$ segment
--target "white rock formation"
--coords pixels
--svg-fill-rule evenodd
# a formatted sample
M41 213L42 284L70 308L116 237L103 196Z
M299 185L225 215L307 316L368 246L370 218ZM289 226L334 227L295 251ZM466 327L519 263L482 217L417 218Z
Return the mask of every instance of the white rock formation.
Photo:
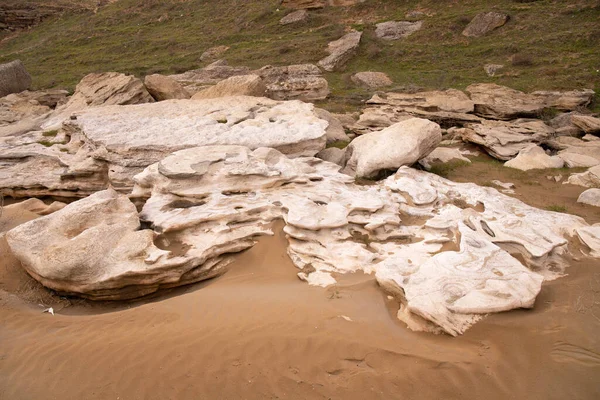
M600 189L596 188L591 188L593 189L588 189L586 190L578 197L577 202L598 207L600 207Z
M423 21L409 22L411 21L386 21L388 22L377 23L375 33L378 38L385 40L397 40L408 37L414 33L422 28Z
M564 165L564 160L557 156L550 156L540 147L536 145L530 145L530 146L520 151L515 158L506 162L503 166L525 171L533 169L562 168Z
M263 98L245 97L229 97L206 100L168 100L157 103L132 106L110 106L91 108L78 114L76 119L66 122L61 130L48 133L35 132L17 137L0 138L0 187L6 194L19 197L47 195L82 197L111 186L122 192L130 190L133 184L132 177L149 165L158 161L174 151L195 146L222 144L237 144L255 148L266 146L276 148L290 156L313 156L325 147L328 123L316 115L312 104L297 101L281 102Z
M346 155L347 161L344 172L359 177L373 177L383 170L394 170L404 165L412 165L429 154L438 146L442 139L441 130L438 124L424 119L413 118L395 124L381 131L369 133L361 136L351 142L347 149Z
M270 222L283 218L289 243L288 253L299 270L298 276L314 285L335 284L335 274L359 271L374 273L380 285L403 303L399 316L414 329L460 334L487 313L532 306L543 280L559 277L566 264L568 236L584 236L588 225L579 217L536 209L491 189L468 183L455 183L431 174L404 167L382 183L364 186L355 184L354 179L338 172L339 166L310 157L290 159L273 149L260 148L253 151L239 146L208 146L182 150L147 168L138 176L132 197L148 199L139 216L152 229L140 229L136 209L126 198L108 190L76 202L53 214L20 226L8 233L9 243L15 254L41 282L58 290L94 298L126 298L150 293L158 289L201 280L222 272L227 262L226 254L251 247L258 235L270 234Z
M577 235L581 242L587 246L590 251L590 256L597 258L600 258L600 224L596 224L592 226L583 227L576 229Z

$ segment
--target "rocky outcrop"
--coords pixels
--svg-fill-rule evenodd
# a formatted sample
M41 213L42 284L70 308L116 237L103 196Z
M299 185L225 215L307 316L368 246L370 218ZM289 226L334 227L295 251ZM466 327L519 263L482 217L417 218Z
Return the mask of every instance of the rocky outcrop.
M376 176L380 171L389 170L395 170L404 165L412 165L432 152L439 144L442 138L440 125L427 120L416 118L412 118L393 125L381 131L369 133L361 136L352 141L347 149L346 156L347 161L344 172L355 176L368 178Z
M322 75L321 71L316 65L310 64L299 64L301 65L279 66L266 66L258 70L252 72L261 77L266 86L266 97L278 100L296 100L309 101L324 100L328 96L330 92L327 80Z
M211 87L198 92L192 96L192 100L205 99L232 96L250 96L261 97L265 95L266 87L259 75L242 75L228 78Z
M114 105L129 105L155 102L145 87L141 80L131 75L127 75L116 72L108 72L104 73L94 73L86 75L78 84L73 95L65 105L57 110L47 122L41 128L48 129L56 129L75 112L83 110L90 107Z
M157 101L161 101L171 99L189 99L190 95L179 83L170 77L158 74L145 76L144 84L151 96Z
M562 159L566 167L571 168L586 168L595 166L600 164L600 158L597 158L586 155L574 153L566 151L558 153L558 157Z
M594 188L586 190L578 197L577 202L598 207L600 207L600 189Z
M397 40L408 37L414 33L422 28L423 21L412 22L406 21L386 21L388 22L378 23L376 26L375 34L379 39L388 40Z
M0 64L0 97L6 96L12 93L18 93L29 89L31 85L31 77L20 60L16 60L11 62L3 64Z
M538 144L549 138L553 134L553 129L546 125L541 120L521 119L509 122L484 120L479 124L470 124L465 128L455 130L455 134L461 137L463 141L470 142L482 146L491 156L500 160L509 160L515 157L522 150L526 149L532 144Z
M508 120L523 117L537 117L546 108L556 108L562 110L570 111L580 107L584 107L588 105L593 97L594 93L592 90L588 90L564 92L535 92L528 94L509 88L493 84L480 83L468 86L466 89L475 105L475 114L488 118L504 120Z
M38 130L43 123L53 110L57 106L66 102L68 92L64 90L53 89L42 91L24 91L19 93L11 94L0 99L0 137L15 136L34 130Z
M307 11L305 9L301 9L290 13L280 19L280 25L285 25L294 24L306 21L307 20L309 15Z
M480 37L485 35L493 30L505 25L509 18L509 16L505 14L496 12L484 12L475 16L463 31L462 35L469 37Z
M322 8L326 6L350 6L355 4L364 2L366 0L282 0L281 5L288 8L301 9L309 9Z
M540 147L536 145L531 145L528 147L521 150L515 158L508 161L503 166L518 169L525 171L533 169L562 168L564 164L564 160L557 156L550 156Z
M315 108L315 113L319 118L328 122L327 130L326 131L327 143L340 142L348 142L351 140L346 133L344 128L341 122L334 116L329 112L323 109Z
M204 62L215 61L221 58L227 51L231 47L222 45L218 46L212 47L203 52L204 53L200 56L200 60Z
M580 240L589 250L589 254L591 257L600 258L600 224L596 224L592 226L583 227L576 229L577 236Z
M592 167L584 172L570 175L568 179L565 183L591 188L600 188L600 165Z
M460 151L455 148L441 147L437 147L428 155L420 160L419 163L421 165L427 170L436 165L449 163L453 162L472 163L469 159L462 155Z
M336 71L343 70L346 64L356 53L362 36L362 32L352 31L341 38L328 44L328 50L329 56L319 61L318 65L326 71Z
M159 289L199 281L223 272L229 260L227 254L251 247L259 235L271 234L270 222L282 218L289 245L288 254L299 270L298 276L310 284L325 286L336 283L335 275L360 271L374 274L380 286L402 303L398 316L413 329L459 335L488 313L533 306L543 280L557 278L568 263L568 237L576 235L589 241L586 223L578 217L536 209L489 188L448 181L435 175L404 167L383 182L365 186L354 184L354 179L337 172L338 166L312 158L290 159L273 149L260 148L253 151L239 146L211 146L182 150L145 169L137 178L132 197L147 199L139 215L126 197L107 190L71 204L62 210L10 230L6 237L13 252L36 279L58 291L98 299L117 299L137 297ZM520 253L519 260L510 254Z
M280 102L264 98L244 97L229 97L207 100L168 100L157 103L129 106L110 106L91 108L77 114L75 119L66 121L58 131L33 132L15 137L8 137L0 142L0 188L5 194L15 197L51 195L69 197L82 197L111 186L124 193L132 189L132 176L174 151L197 146L223 144L240 144L252 148L273 147L291 156L313 156L325 147L327 122L316 115L312 105L296 101Z
M379 88L392 85L393 83L387 74L380 72L375 72L367 71L365 72L360 72L356 73L351 76L351 80L356 84L368 88Z

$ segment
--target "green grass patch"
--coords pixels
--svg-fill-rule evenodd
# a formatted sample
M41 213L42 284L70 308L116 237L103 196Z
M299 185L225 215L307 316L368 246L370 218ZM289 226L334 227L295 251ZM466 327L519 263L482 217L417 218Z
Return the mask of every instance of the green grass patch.
M335 141L327 144L326 147L327 148L333 148L344 149L348 146L350 142L346 141L343 141L339 140L341 141Z
M452 161L454 162L443 163L432 165L429 171L430 172L445 178L448 178L452 172L458 168L464 167L470 165L470 163L463 161Z
M550 205L546 207L547 210L557 212L563 213L567 212L567 208L565 206L559 205Z
M58 135L58 130L49 130L51 131L46 131L42 133L42 136L47 137L56 137L57 133Z

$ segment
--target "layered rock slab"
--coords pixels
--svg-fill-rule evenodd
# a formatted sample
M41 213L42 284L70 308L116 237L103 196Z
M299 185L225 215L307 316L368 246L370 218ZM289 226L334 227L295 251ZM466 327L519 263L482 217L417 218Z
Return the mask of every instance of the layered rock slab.
M131 106L110 106L91 108L77 114L76 119L67 121L60 130L48 133L36 132L0 140L0 187L7 194L15 197L49 195L72 197L82 197L99 190L105 189L110 185L121 191L129 191L133 185L132 177L149 165L180 149L205 145L226 144L244 145L252 148L273 147L290 156L314 155L325 147L328 122L318 117L312 105L298 101L280 102L264 98L244 97L228 97L208 100L168 100L157 103Z

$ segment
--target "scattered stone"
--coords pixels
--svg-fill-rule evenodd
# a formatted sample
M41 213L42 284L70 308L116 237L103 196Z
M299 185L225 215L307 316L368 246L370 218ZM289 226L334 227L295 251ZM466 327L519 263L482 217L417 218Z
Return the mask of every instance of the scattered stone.
M330 55L319 61L318 65L322 67L325 70L330 72L335 71L343 70L346 64L356 53L362 36L362 32L352 31L341 38L328 44L328 51Z
M305 10L307 9L303 9L292 12L284 17L280 20L280 25L287 25L306 21L308 18L308 11Z
M318 158L338 165L342 167L344 166L345 154L346 153L345 149L341 149L334 147L330 147L332 148L327 148L320 151L316 156Z
M521 151L527 148L532 144L538 144L547 140L553 134L553 129L546 125L541 120L521 119L509 122L484 120L479 124L468 124L466 128L457 129L452 131L458 136L461 137L463 141L470 142L481 146L493 157L500 160L509 160L515 157Z
M587 134L600 133L600 119L591 116L583 115L572 115L571 119L572 123L578 127Z
M327 122L316 115L312 104L297 101L279 102L265 98L249 97L229 97L205 100L167 100L157 103L128 106L110 106L91 108L78 113L75 120L67 120L59 130L51 132L53 136L44 136L45 132L37 131L0 141L0 189L6 195L14 197L37 197L41 196L82 197L110 186L125 193L132 189L132 177L147 166L160 160L173 151L198 146L221 144L241 144L251 148L273 147L290 156L313 156L325 147Z
M580 203L591 205L596 207L600 207L600 189L594 188L590 189L588 189L583 192L578 198L577 202Z
M469 37L480 37L485 35L493 30L505 25L509 18L509 16L505 14L496 12L484 12L475 16L463 31L462 35Z
M385 40L397 40L408 37L414 33L422 28L423 21L410 22L408 21L389 21L385 22L376 24L376 29L375 33L378 38Z
M181 74L174 75L170 75L170 77L178 82L192 95L217 83L230 77L251 74L250 68L246 67L236 67L228 66L224 60L220 60L209 65L201 69L187 71Z
M227 46L222 45L218 46L212 47L208 49L200 56L200 60L204 62L214 61L220 59L227 51L231 47Z
M492 180L491 183L495 186L499 187L503 190L500 191L505 194L515 194L515 185L512 183L507 183L497 180Z
M565 183L591 188L600 188L600 165L592 167L584 172L570 175L568 179Z
M192 96L192 100L207 99L230 96L248 96L261 97L265 95L266 87L259 75L243 75L241 76L233 76L222 81L211 87L198 92Z
M484 69L487 75L491 77L492 77L496 76L499 71L504 68L504 65L496 64L486 64L484 67Z
M503 165L506 167L518 169L525 171L532 169L563 168L564 162L559 156L550 156L540 147L536 145L530 145L530 146L520 151L514 159L508 161Z
M592 89L585 89L581 90L577 90L561 92L559 91L535 91L530 94L541 100L546 108L552 108L564 111L573 111L578 109L587 107L593 100L595 93Z
M30 88L31 84L31 77L20 60L14 60L14 61L0 65L0 97L6 96L12 93L18 93Z
M459 161L468 163L472 163L469 159L463 156L459 150L455 148L441 147L437 147L428 155L420 160L419 162L426 170L430 170L432 166L446 163Z
M425 12L416 10L414 10L406 13L405 16L408 19L412 19L423 18L427 16L427 15Z
M428 120L416 118L411 119L395 124L381 131L369 133L361 136L352 141L347 149L346 156L347 161L344 172L350 175L367 178L375 177L382 170L395 170L404 165L411 165L430 154L439 144L442 138L440 126Z
M378 72L372 72L369 71L365 72L359 72L352 75L351 80L356 84L368 88L378 88L392 85L393 83L386 73Z
M158 74L154 74L145 77L144 84L149 92L156 101L161 101L171 99L189 99L190 95L179 83L170 77Z
M258 70L253 71L253 73L259 75L263 80L266 86L266 97L278 100L296 100L309 101L324 100L328 96L330 92L327 80L322 75L321 71L316 65L310 64L301 64L302 65L279 66L281 67L270 66L266 66Z

